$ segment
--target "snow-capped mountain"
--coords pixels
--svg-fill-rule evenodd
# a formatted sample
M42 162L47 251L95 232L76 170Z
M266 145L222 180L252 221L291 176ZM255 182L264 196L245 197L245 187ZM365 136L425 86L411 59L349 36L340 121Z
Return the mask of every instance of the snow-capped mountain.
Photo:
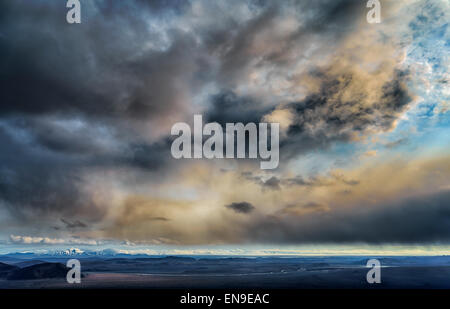
M25 259L43 257L56 258L77 257L82 258L93 257L91 258L100 257L126 257L149 256L145 254L138 254L140 255L126 253L118 251L114 249L109 248L100 250L84 250L77 248L67 248L69 249L57 250L41 250L38 252L25 251L23 252L15 252L7 254L5 256L17 258L23 258Z

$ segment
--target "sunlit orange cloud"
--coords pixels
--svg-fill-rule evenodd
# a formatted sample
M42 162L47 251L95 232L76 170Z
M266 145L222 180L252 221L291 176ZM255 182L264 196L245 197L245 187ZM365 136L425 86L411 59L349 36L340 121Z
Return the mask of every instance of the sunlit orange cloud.
M357 168L346 170L331 170L326 175L303 179L289 173L275 176L278 181L277 186L267 185L269 177L265 174L259 179L257 170L253 174L234 171L224 171L203 163L194 164L181 171L179 178L168 183L158 185L158 189L167 193L165 198L148 196L144 194L127 196L111 216L117 218L106 223L105 236L121 239L179 244L234 243L244 241L252 232L251 227L257 222L273 218L282 226L286 217L293 221L297 217L303 222L311 216L326 216L338 218L354 209L371 211L389 203L413 196L422 196L450 190L450 157L436 157L434 158L405 160L401 158L396 158L386 162L368 162ZM248 213L236 212L224 206L245 201L255 207ZM182 188L186 191L179 194L177 188ZM265 242L264 238L258 241Z

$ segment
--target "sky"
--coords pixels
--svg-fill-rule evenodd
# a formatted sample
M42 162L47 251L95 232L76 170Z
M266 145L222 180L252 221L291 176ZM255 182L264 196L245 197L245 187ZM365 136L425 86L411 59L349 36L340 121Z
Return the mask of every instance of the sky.
M81 24L67 24L65 1L2 0L0 8L0 253L77 247L86 250L116 249L125 252L223 254L364 254L450 254L450 110L449 99L450 3L446 0L381 0L381 24L368 24L365 0L268 1L146 0L123 1L81 0ZM171 127L178 122L193 123L194 114L202 114L204 122L280 123L280 160L277 169L261 170L257 159L174 159L171 154Z

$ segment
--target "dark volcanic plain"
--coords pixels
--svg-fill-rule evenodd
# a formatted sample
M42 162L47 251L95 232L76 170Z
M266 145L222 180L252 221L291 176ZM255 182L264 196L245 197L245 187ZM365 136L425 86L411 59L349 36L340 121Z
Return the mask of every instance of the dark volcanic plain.
M292 288L306 289L327 288L380 288L388 289L409 288L450 289L450 256L416 257L378 257L382 265L381 275L382 283L369 285L366 281L366 275L369 270L366 266L367 260L374 257L205 257L190 257L184 256L170 257L144 257L140 258L130 257L88 257L49 258L41 257L37 260L3 256L0 261L6 261L0 265L0 288L170 288L273 288L277 289ZM81 262L83 276L81 284L68 284L65 279L65 262L71 258L78 258Z

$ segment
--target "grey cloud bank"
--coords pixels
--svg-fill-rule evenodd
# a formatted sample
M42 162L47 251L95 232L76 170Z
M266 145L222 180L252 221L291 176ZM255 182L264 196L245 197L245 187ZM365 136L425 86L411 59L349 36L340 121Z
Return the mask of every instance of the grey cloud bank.
M132 238L174 242L286 242L449 242L448 197L447 191L417 192L417 199L405 201L393 198L390 205L382 203L379 208L338 211L315 199L336 183L345 185L348 194L365 184L361 179L316 176L295 171L303 166L299 159L306 155L329 151L334 146L368 142L375 134L392 132L401 118L417 101L411 86L418 73L404 64L399 53L413 24L382 29L397 13L395 1L383 5L383 21L375 31L367 25L365 0L274 1L83 1L82 24L67 24L65 3L56 1L2 0L0 4L0 157L0 220L8 229L6 235L48 235L50 240L70 236L115 237L121 240ZM267 211L238 187L246 180L258 186L256 194L266 197L279 211ZM203 225L193 224L181 232L175 227L187 213L202 213L212 221ZM175 122L189 123L200 113L207 126L183 126L192 133L183 141L176 137L183 129L170 130ZM245 130L267 144L234 142L234 133L240 137ZM287 190L301 190L298 203L279 204ZM261 174L258 168L241 175L241 167L251 170L255 153L269 170ZM216 177L223 161L227 161L226 169L239 171L234 179L224 173ZM385 144L387 150L394 150L411 139L406 138ZM233 140L227 138L227 124L243 123L233 133ZM170 149L175 145L179 152L174 157L189 156L203 160L175 160ZM268 133L278 131L278 126L260 127L260 123L279 124L279 143ZM207 231L211 237L206 239L196 236ZM129 200L139 200L139 205L127 205ZM221 225L233 226L230 222L239 227L228 230ZM127 235L126 225L136 229ZM210 178L216 181L216 187L209 186ZM229 160L206 160L223 156ZM440 189L449 183L443 178ZM204 141L198 143L199 132Z

